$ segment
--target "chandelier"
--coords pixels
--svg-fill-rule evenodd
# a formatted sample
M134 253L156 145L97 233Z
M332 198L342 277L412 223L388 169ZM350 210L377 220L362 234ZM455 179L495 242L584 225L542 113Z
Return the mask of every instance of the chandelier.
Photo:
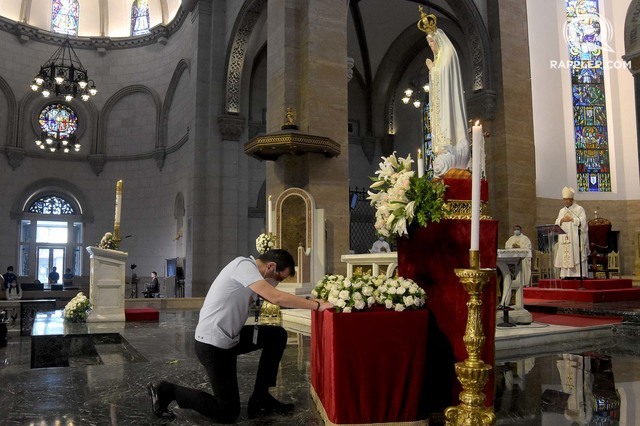
M425 66L418 68L409 81L408 87L404 91L404 97L401 99L404 104L410 104L419 109L427 99L430 89L428 75L428 71Z
M52 152L61 151L68 154L72 148L75 152L79 151L81 146L74 134L68 135L63 135L58 131L54 133L52 132L45 132L43 131L40 136L35 142L38 147L43 150L48 149Z
M45 64L40 67L40 70L33 80L30 86L34 92L40 92L46 98L53 94L56 96L63 96L66 101L70 102L78 96L84 101L88 101L93 96L97 95L97 90L93 81L88 78L87 70L83 66L72 47L68 38L62 44Z
M412 104L416 108L420 108L420 107L424 101L425 95L429 93L429 83L423 85L421 89L417 89L411 83L409 88L404 90L404 96L401 101L405 104ZM425 93L423 93L419 90L421 90Z

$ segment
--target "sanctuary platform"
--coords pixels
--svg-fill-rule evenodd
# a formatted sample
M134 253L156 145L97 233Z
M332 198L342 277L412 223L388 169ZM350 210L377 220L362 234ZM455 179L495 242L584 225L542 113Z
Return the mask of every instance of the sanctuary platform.
M539 281L538 287L532 287L524 288L523 295L526 303L526 299L563 300L597 303L631 300L640 300L640 287L633 287L631 279L583 279L582 282L583 289L579 289L581 284L580 280L544 279Z
M123 338L119 343L95 340L93 344L98 355L84 357L70 356L68 367L30 368L31 337L10 333L7 347L0 348L0 377L3 391L0 395L0 424L98 424L137 425L162 423L152 414L145 386L148 382L167 379L179 384L211 392L210 385L194 352L193 336L198 317L198 309L160 309L159 321L128 322L116 332ZM629 323L596 325L585 327L548 324L535 322L530 325L496 330L496 376L495 408L498 424L517 426L536 424L571 425L557 404L552 411L544 410L540 399L551 391L561 391L564 384L558 372L557 361L570 354L597 361L605 358L610 364L611 382L623 397L615 413L621 424L633 424L640 416L640 333L640 327ZM311 340L308 334L301 334L310 324L308 311L283 309L283 324L292 337L283 357L276 387L271 391L279 399L296 404L295 414L288 416L275 415L258 419L248 419L247 402L252 390L260 353L256 352L238 357L238 367L241 413L237 423L241 426L288 426L292 425L323 426L324 422L311 396ZM210 424L210 420L190 410L172 406L178 417L172 424L183 426ZM640 319L640 302L614 302L591 305L592 309L633 312ZM109 324L89 324L103 329L93 334L106 333ZM583 304L564 302L568 308ZM142 358L131 358L132 350ZM587 413L594 418L604 413ZM293 324L298 331L293 331L288 324Z

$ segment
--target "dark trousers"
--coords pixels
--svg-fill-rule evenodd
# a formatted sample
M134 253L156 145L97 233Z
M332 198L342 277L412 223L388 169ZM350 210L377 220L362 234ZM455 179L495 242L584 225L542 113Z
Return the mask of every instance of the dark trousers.
M237 356L257 350L262 348L253 394L262 395L268 392L268 388L276 385L277 372L287 341L287 333L282 327L274 326L259 326L258 340L256 345L252 343L254 326L243 326L240 335L240 342L231 349L223 349L197 341L195 343L195 353L207 372L213 391L214 396L206 392L166 382L160 382L158 389L161 405L165 405L175 400L181 408L192 409L218 422L226 423L235 421L240 412L240 401L237 376Z

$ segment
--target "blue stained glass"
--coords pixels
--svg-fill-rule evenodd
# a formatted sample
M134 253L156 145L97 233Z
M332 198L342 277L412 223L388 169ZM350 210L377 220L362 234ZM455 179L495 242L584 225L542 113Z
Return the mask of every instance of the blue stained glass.
M51 134L55 135L61 138L70 136L75 133L77 129L78 121L76 114L69 106L63 104L55 103L44 107L41 112L39 118L39 124L42 131Z
M575 130L575 137L577 184L579 192L611 192L611 187L605 88L601 33L604 20L599 14L598 0L565 0L565 7L567 22L565 36L568 41L572 87L573 114Z
M63 34L76 36L78 34L79 18L79 0L52 0L51 27L52 32Z
M32 203L27 212L42 214L65 215L75 215L75 210L71 204L66 200L60 197L54 196L43 196Z
M132 5L131 12L131 35L134 36L150 33L150 20L148 0L134 0Z

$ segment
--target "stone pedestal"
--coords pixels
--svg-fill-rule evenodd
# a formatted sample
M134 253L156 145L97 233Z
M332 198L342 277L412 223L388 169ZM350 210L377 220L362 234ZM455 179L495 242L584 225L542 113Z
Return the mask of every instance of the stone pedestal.
M125 321L125 264L129 253L113 250L101 249L97 247L87 247L87 250L90 254L90 300L93 306L93 310L87 318L87 322Z

